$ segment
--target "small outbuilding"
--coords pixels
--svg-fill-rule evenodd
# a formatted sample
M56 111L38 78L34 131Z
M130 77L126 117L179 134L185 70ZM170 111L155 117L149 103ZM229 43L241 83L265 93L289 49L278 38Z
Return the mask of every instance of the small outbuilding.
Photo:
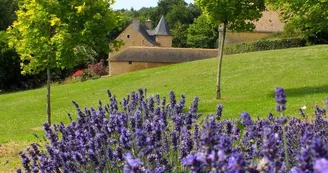
M117 54L110 58L109 73L111 76L144 69L157 67L166 65L197 60L205 59L215 57L218 55L217 49L205 49L183 48L156 47L138 47L130 46Z

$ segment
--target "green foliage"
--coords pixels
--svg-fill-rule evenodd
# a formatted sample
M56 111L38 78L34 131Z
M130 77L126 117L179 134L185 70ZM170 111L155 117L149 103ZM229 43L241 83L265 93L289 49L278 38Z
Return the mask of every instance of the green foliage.
M19 58L16 52L12 49L8 47L8 40L5 32L4 31L0 31L0 89L8 89L12 85L19 83L19 81L17 81L20 77Z
M217 25L210 22L204 14L203 14L196 19L195 19L193 24L189 25L188 31L187 42L187 43L189 47L202 48L215 48L217 47L216 43L217 43L218 34L217 29Z
M12 48L8 48L8 37L6 32L4 31L0 31L0 90L8 91L12 91L20 89L28 89L37 87L41 86L44 82L45 80L45 76L41 74L29 75L22 76L21 72L20 63L20 58L16 51Z
M172 43L173 47L188 47L187 42L187 32L189 24L183 24L179 21L175 23L174 27L171 31L173 35L173 38Z
M326 0L313 1L303 0L292 1L278 0L268 0L268 3L275 9L280 10L281 17L286 24L285 28L287 27L289 31L295 31L300 33L306 38L310 41L316 43L328 43L328 25L327 21L328 15L327 10L328 12L328 1Z
M211 20L214 23L226 24L228 29L234 31L252 31L255 27L251 21L258 19L262 16L261 12L265 9L265 5L264 0L228 0L230 1L224 0L195 0L196 3Z
M109 41L105 37L106 33L111 31L119 23L118 16L111 9L112 0L98 0L92 1L86 0L82 1L74 0L70 1L26 0L22 0L19 4L19 9L16 13L18 18L8 30L9 34L9 45L15 47L16 51L20 54L21 58L22 73L37 73L48 67L55 68L72 68L79 62L84 59L93 57L98 52L107 50ZM113 42L112 48L117 47L117 42Z
M306 46L306 40L301 38L291 38L289 39L269 40L261 40L253 42L246 42L229 45L224 48L224 53L227 54L236 54L249 52L260 51L269 50L282 49L296 47L301 47Z
M17 0L0 0L0 30L6 30L7 27L12 24L12 22L16 19L16 15L15 12L17 9Z

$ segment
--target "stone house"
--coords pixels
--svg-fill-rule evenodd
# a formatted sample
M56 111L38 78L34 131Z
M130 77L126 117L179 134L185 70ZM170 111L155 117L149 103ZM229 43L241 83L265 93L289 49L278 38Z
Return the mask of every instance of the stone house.
M155 29L152 29L151 22L152 21L148 20L143 25L138 19L134 19L132 23L115 39L119 40L123 40L125 44L118 51L113 53L109 55L109 75L112 76L143 69L157 67L165 65L183 62L198 60L208 58L217 57L217 49L202 49L180 48L172 48L172 35L170 31L169 27L163 15Z
M268 36L268 35L273 33L282 32L284 27L284 23L281 22L279 17L279 13L276 11L263 11L262 16L259 20L254 22L255 26L255 29L251 32L233 32L227 31L225 44L227 45L242 42L248 42L255 41Z
M124 45L118 51L114 52L109 55L109 76L117 75L129 72L171 64L197 60L216 57L218 53L216 49L206 49L184 48L172 48L172 35L168 25L163 15L155 29L152 28L151 21L147 20L144 25L138 19L134 19L133 22L115 39L124 41ZM255 22L256 29L252 32L227 32L225 45L242 42L254 41L266 37L271 33L283 31L284 24L279 19L279 14L274 11L264 11L262 18Z

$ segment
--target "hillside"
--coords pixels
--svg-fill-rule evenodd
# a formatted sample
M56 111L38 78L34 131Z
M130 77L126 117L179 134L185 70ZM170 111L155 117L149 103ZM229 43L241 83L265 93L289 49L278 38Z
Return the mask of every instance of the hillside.
M266 117L270 111L274 113L275 102L273 96L275 86L281 86L286 89L288 101L286 115L291 116L298 116L298 109L305 104L308 108L305 112L312 115L314 103L323 105L328 92L328 45L310 47L250 53L224 56L223 65L222 92L223 100L215 100L215 90L217 63L217 59L211 59L167 66L158 68L135 72L123 75L78 83L52 87L52 116L53 122L57 123L61 121L68 122L67 113L71 112L74 118L76 112L71 101L75 100L83 107L97 106L99 99L108 104L106 90L109 89L115 94L119 100L128 93L139 88L148 88L148 96L158 93L162 96L168 96L169 91L174 90L178 98L183 92L186 96L188 107L196 95L200 98L199 112L206 113L215 112L217 103L224 104L224 118L237 118L244 109L254 117ZM0 95L0 143L6 143L12 141L34 141L33 133L41 134L41 128L45 119L45 98L46 88Z

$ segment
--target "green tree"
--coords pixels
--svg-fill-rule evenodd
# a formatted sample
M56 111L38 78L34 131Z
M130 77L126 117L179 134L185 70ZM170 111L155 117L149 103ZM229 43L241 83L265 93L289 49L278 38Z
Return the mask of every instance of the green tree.
M196 18L193 24L189 25L187 39L187 43L189 47L202 48L215 48L216 46L218 35L217 29L217 25L212 23L213 22L209 21L205 14L200 15L197 19Z
M106 38L106 33L111 31L119 22L117 15L111 10L112 0L72 0L68 1L52 0L21 0L19 4L19 10L16 11L17 19L8 29L9 37L9 45L15 48L21 59L22 74L30 73L33 74L41 72L46 69L47 73L47 120L50 125L51 121L50 96L51 68L70 68L74 66L82 60L93 57L96 53L108 49L108 41ZM119 43L113 41L112 48L115 48Z
M224 44L226 32L227 29L234 31L252 31L255 27L251 21L255 20L260 18L262 14L261 12L265 9L265 4L264 0L195 0L196 4L200 7L213 23L219 23L222 27L222 32L219 32L219 59L217 81L216 98L221 100L221 87L220 89L221 72L223 53Z
M7 27L12 24L12 23L16 18L16 16L15 11L16 11L18 6L17 4L17 0L0 0L0 30L6 30Z
M319 1L310 0L312 1L306 0L289 1L283 0L268 0L268 3L275 9L279 11L282 19L286 24L285 29L293 30L297 32L302 34L302 36L312 42L317 43L328 43L328 25L327 21L328 17L328 0L317 0Z
M189 25L187 24L183 24L179 21L177 21L174 26L172 30L171 28L171 32L173 36L172 43L173 47L178 47L180 48L187 47L187 30Z

